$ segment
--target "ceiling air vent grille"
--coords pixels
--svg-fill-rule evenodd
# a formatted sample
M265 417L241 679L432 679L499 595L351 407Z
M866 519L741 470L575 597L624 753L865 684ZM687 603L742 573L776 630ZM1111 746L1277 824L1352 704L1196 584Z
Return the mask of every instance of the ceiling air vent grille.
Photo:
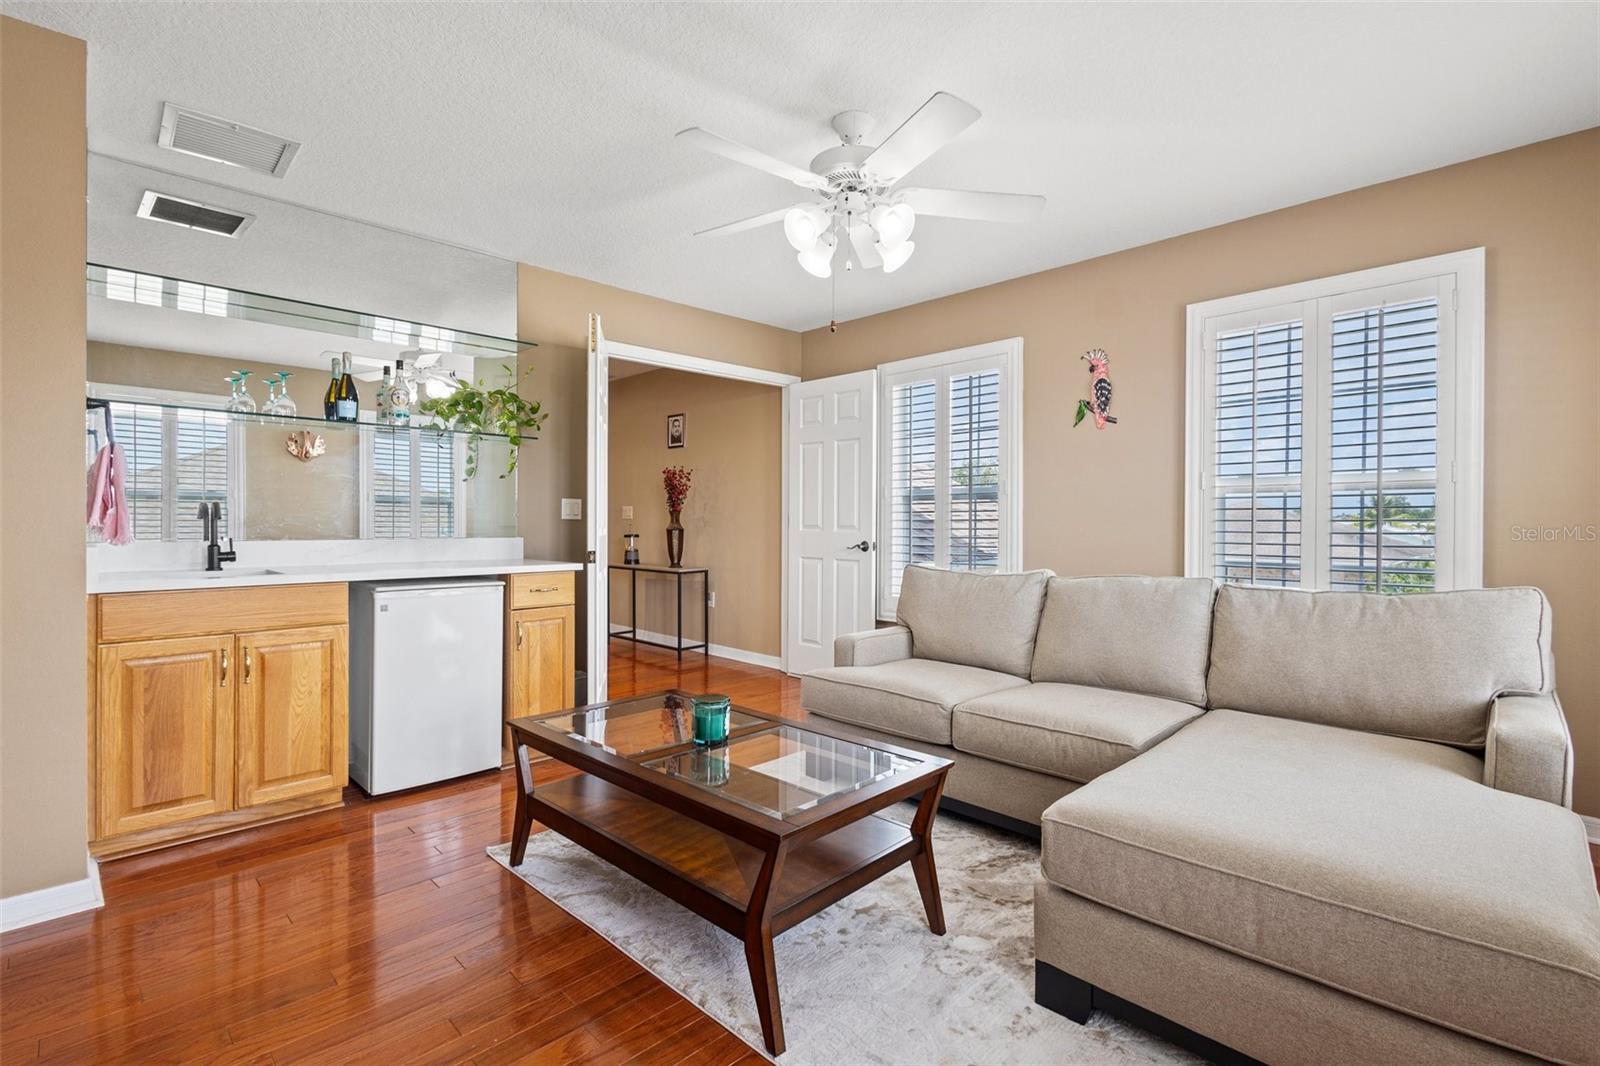
M164 107L158 143L164 147L202 158L278 177L282 177L299 148L299 143L264 131L166 103Z
M152 191L146 191L139 206L138 217L164 222L204 232L236 238L253 220L255 216Z

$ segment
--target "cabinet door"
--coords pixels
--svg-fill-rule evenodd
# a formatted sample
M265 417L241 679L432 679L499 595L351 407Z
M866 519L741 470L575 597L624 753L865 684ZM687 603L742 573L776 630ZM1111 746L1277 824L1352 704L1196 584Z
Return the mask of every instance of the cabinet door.
M510 628L507 634L508 677L506 711L507 719L561 710L574 704L575 612L572 606L516 610L509 613Z
M233 695L237 670L230 661L234 642L231 635L134 642L99 646L96 709L97 757L95 763L99 837L152 828L233 809Z
M241 808L288 799L346 785L348 776L348 703L347 668L348 631L346 626L322 626L241 634L238 638L238 741L236 765L237 804Z

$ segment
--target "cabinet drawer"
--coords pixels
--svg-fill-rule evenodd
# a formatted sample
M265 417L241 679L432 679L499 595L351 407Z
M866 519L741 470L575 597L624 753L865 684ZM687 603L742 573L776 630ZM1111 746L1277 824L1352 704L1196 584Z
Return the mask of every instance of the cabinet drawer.
M571 605L575 603L575 575L570 570L550 573L535 573L510 575L510 605L512 609L521 609L534 607Z
M320 584L209 589L99 595L99 643L236 633L314 625L342 625L348 622L348 596L346 584Z

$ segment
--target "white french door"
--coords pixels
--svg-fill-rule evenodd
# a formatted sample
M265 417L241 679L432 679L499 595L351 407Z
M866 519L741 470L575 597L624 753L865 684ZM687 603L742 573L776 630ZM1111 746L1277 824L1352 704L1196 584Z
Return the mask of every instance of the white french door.
M589 317L587 370L588 380L587 426L588 432L586 521L587 577L586 588L587 700L594 703L607 699L609 634L608 629L609 599L608 562L609 372L607 350L599 314L591 313Z
M875 623L877 388L875 369L788 386L785 391L787 512L785 660L789 673L800 674L833 665L833 641L839 635L872 628Z

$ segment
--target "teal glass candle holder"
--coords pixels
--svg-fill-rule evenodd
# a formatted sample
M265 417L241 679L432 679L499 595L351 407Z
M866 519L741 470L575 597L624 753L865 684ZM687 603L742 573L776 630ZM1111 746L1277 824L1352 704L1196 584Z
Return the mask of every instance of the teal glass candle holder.
M727 741L730 721L731 701L727 695L714 695L693 696L693 742L698 745L707 746L722 744Z

